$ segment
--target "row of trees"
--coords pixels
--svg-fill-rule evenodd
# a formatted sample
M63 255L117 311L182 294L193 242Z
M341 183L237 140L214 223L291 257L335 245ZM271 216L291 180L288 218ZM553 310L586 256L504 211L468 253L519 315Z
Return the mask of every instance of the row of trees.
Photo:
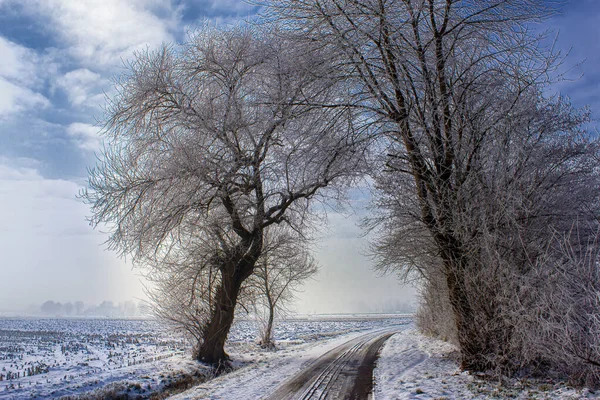
M138 304L130 300L116 304L111 301L104 301L98 305L90 305L86 306L83 301L79 301L62 303L50 300L43 303L40 307L39 311L43 314L49 316L94 316L117 317L131 317L140 316L142 313Z
M338 55L337 66L356 89L353 103L369 114L380 132L382 156L372 174L377 184L376 202L380 216L370 221L380 233L373 250L380 256L380 268L398 271L403 277L418 277L424 284L423 320L430 319L432 328L449 327L461 350L461 363L464 370L496 370L507 374L526 369L565 372L578 381L599 384L599 340L588 330L595 326L598 315L597 241L599 208L598 140L583 130L589 114L573 108L565 98L545 96L561 59L530 26L555 12L551 1L464 1L410 0L400 1L281 1L270 5L275 18Z
M422 282L424 303L420 320L431 330L455 339L461 351L461 366L469 371L494 370L507 373L544 366L581 380L599 382L600 336L587 330L598 327L597 239L599 210L598 140L583 130L589 114L572 107L566 98L546 95L562 61L531 26L554 13L558 2L535 0L282 0L260 2L265 8L262 27L223 29L204 27L188 44L137 55L108 109L104 157L90 175L90 189L83 195L92 205L94 224L109 223L112 247L133 256L135 262L148 268L153 278L198 303L198 359L215 363L226 359L223 347L240 295L269 270L268 234L286 238L279 228L288 225L294 241L302 242L310 225L314 201L337 201L345 188L368 174L376 184L375 198L376 212L369 224L379 235L373 246L382 268Z

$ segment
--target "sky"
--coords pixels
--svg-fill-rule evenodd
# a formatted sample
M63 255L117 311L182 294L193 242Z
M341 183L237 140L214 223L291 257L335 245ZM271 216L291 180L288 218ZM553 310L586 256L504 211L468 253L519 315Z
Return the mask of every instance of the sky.
M95 163L95 154L101 143L96 124L102 117L102 105L113 92L111 79L122 73L124 64L137 50L157 47L163 43L182 42L198 23L207 19L226 24L255 15L258 9L239 0L0 0L0 311L21 310L47 300L95 303L143 298L142 283L130 263L105 249L106 233L91 229L86 220L90 210L75 196L86 185L87 169ZM321 237L315 250L322 271L298 295L296 310L305 313L330 313L380 311L414 299L414 289L401 286L394 276L380 277L372 271L372 260L365 256L366 242L356 224L362 213L359 209L358 215L329 214L330 227ZM545 24L559 33L558 48L569 55L565 64L573 81L562 83L555 88L570 96L576 106L590 105L596 118L600 117L600 97L598 90L600 79L600 3L596 0L574 0L566 3L563 14Z

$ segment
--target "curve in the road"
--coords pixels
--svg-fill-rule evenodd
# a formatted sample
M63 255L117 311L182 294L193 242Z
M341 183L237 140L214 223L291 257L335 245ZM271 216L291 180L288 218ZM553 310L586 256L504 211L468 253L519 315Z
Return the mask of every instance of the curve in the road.
M379 351L387 339L398 331L397 329L387 329L368 333L351 340L329 351L319 358L304 370L283 384L266 399L270 400L293 399L368 399L373 387L372 379L374 366Z

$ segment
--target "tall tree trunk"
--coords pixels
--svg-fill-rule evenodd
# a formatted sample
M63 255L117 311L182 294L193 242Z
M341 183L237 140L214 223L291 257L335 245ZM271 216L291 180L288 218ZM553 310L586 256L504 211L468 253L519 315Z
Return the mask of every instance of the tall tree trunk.
M449 299L453 309L461 355L461 368L470 371L484 371L490 367L489 363L485 360L486 348L481 335L480 328L477 324L481 322L476 320L474 311L467 296L467 291L462 281L463 276L459 273L449 272L446 277L449 293Z
M225 342L234 319L235 308L240 291L241 286L244 280L253 272L254 262L242 261L238 263L228 265L222 272L222 280L215 296L215 305L210 320L204 330L203 339L198 348L195 358L200 361L216 366L220 370L229 367L229 358L224 349Z
M457 330L457 335L461 353L461 368L470 371L485 371L491 367L486 358L488 338L484 337L487 333L481 330L486 328L481 326L482 321L476 318L476 314L468 294L470 288L466 287L468 269L467 266L469 261L464 256L457 240L451 237L444 237L441 241L438 235L438 244L441 248L441 252L444 264L449 299L452 307Z

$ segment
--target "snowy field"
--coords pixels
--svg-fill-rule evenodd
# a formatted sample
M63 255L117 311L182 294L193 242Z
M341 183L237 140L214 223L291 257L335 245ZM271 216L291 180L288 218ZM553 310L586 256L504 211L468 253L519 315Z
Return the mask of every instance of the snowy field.
M45 398L102 398L108 395L126 394L131 398L150 398L151 394L204 380L207 372L189 359L190 346L185 339L162 328L160 324L152 320L100 319L28 319L8 318L0 320L0 399ZM321 316L291 319L278 323L273 335L281 350L277 352L265 352L254 344L257 333L255 322L243 320L236 323L232 328L227 349L240 367L252 363L253 358L265 360L291 353L323 340L354 332L360 332L393 325L409 323L409 319L401 316Z

